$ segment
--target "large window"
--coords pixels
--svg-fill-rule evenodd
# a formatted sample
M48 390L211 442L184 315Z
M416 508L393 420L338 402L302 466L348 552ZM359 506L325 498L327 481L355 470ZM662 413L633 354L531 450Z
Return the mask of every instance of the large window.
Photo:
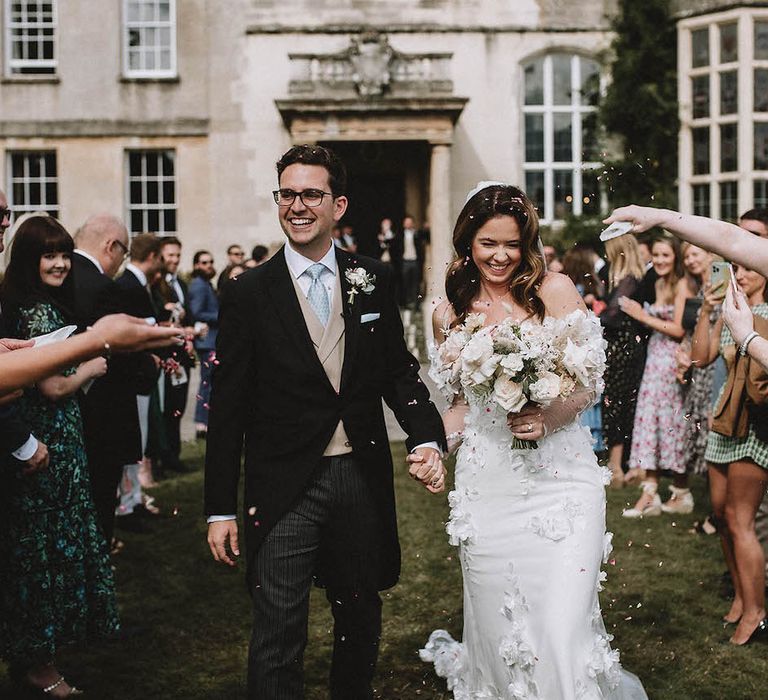
M680 98L683 157L680 164L681 206L689 211L735 220L740 212L750 208L764 199L764 184L768 176L768 11L744 8L683 21L679 26L682 37L679 69L683 78Z
M151 232L160 234L176 232L176 217L175 154L174 150L152 150L148 151L127 151L127 167L128 171L127 182L128 222L131 233Z
M10 75L55 74L57 65L56 56L56 2L52 0L45 1L25 0L5 0L4 16L5 20L5 42L6 73Z
M153 78L172 77L176 75L176 0L124 0L123 17L124 76L139 78L144 77Z
M526 191L537 204L543 223L564 219L570 213L577 215L599 212L600 206L597 178L587 172L599 166L599 152L596 107L600 91L600 66L595 60L576 55L555 53L534 60L524 65L524 100L525 184Z
M56 153L49 151L7 151L7 176L9 205L16 217L26 213L44 211L55 217L59 216L58 186Z

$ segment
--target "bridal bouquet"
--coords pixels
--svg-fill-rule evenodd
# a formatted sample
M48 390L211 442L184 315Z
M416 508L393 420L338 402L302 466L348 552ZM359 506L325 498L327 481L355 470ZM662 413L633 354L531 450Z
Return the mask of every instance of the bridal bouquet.
M464 323L449 330L444 341L435 351L429 375L449 401L462 392L471 402L497 405L506 412L519 412L529 401L545 407L555 400L567 398L580 388L602 391L602 376L605 366L605 346L597 317L576 310L562 319L546 317L542 324L527 319L522 322L506 319L498 324L485 326L485 314L469 314ZM536 448L536 442L514 438L512 447L516 449Z

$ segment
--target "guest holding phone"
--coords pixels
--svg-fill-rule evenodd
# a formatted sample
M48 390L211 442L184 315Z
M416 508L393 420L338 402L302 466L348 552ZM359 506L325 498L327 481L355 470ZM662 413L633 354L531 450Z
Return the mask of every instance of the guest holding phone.
M732 644L743 645L759 638L768 640L768 621L765 609L765 556L755 531L755 516L768 483L768 375L756 362L753 366L747 354L749 339L745 336L739 345L721 317L713 324L710 312L723 297L723 284L716 284L707 290L692 342L692 360L701 366L710 365L720 353L724 357L728 368L728 376L715 408L705 456L709 464L710 497L720 533L723 550L736 593L723 622L736 625L730 640ZM740 289L740 304L749 307L755 323L765 333L768 328L768 306L765 302L766 278L741 266L734 266L735 283Z

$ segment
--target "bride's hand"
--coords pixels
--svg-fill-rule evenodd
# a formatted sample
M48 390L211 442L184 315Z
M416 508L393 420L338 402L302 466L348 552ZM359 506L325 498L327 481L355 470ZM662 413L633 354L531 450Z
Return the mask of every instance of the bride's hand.
M513 435L518 438L524 440L539 440L546 436L547 432L543 418L542 407L536 404L529 403L519 412L513 413L509 413L507 417L507 423Z

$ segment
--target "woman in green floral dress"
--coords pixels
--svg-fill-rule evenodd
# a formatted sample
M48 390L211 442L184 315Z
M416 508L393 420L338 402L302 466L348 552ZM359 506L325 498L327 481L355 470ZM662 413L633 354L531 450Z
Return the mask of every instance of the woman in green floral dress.
M768 443L765 439L765 426L750 417L745 437L721 435L714 426L709 432L705 457L709 465L710 494L713 510L718 521L724 555L734 583L735 595L730 609L723 618L724 623L736 625L730 640L732 644L742 645L758 639L768 640L768 623L765 606L765 555L755 533L755 515L768 483ZM738 352L731 334L721 318L713 324L710 314L717 299L707 290L693 337L691 358L699 366L710 365L721 353L730 371ZM754 315L768 318L768 306L765 302L766 277L734 264L736 282L746 296ZM730 387L726 382L717 401L720 406L723 392Z
M106 373L106 359L97 358L42 381L26 390L15 406L33 434L48 446L50 460L47 469L26 476L20 470L4 470L0 477L0 515L3 535L0 539L0 615L3 622L0 650L17 679L48 697L65 697L80 692L67 684L54 665L55 654L62 646L115 632L119 626L109 552L95 515L88 474L81 419L76 392L86 383ZM33 216L20 224L13 241L11 257L2 286L2 310L15 337L30 338L67 326L67 305L72 282L70 274L73 239L55 219L47 216Z

